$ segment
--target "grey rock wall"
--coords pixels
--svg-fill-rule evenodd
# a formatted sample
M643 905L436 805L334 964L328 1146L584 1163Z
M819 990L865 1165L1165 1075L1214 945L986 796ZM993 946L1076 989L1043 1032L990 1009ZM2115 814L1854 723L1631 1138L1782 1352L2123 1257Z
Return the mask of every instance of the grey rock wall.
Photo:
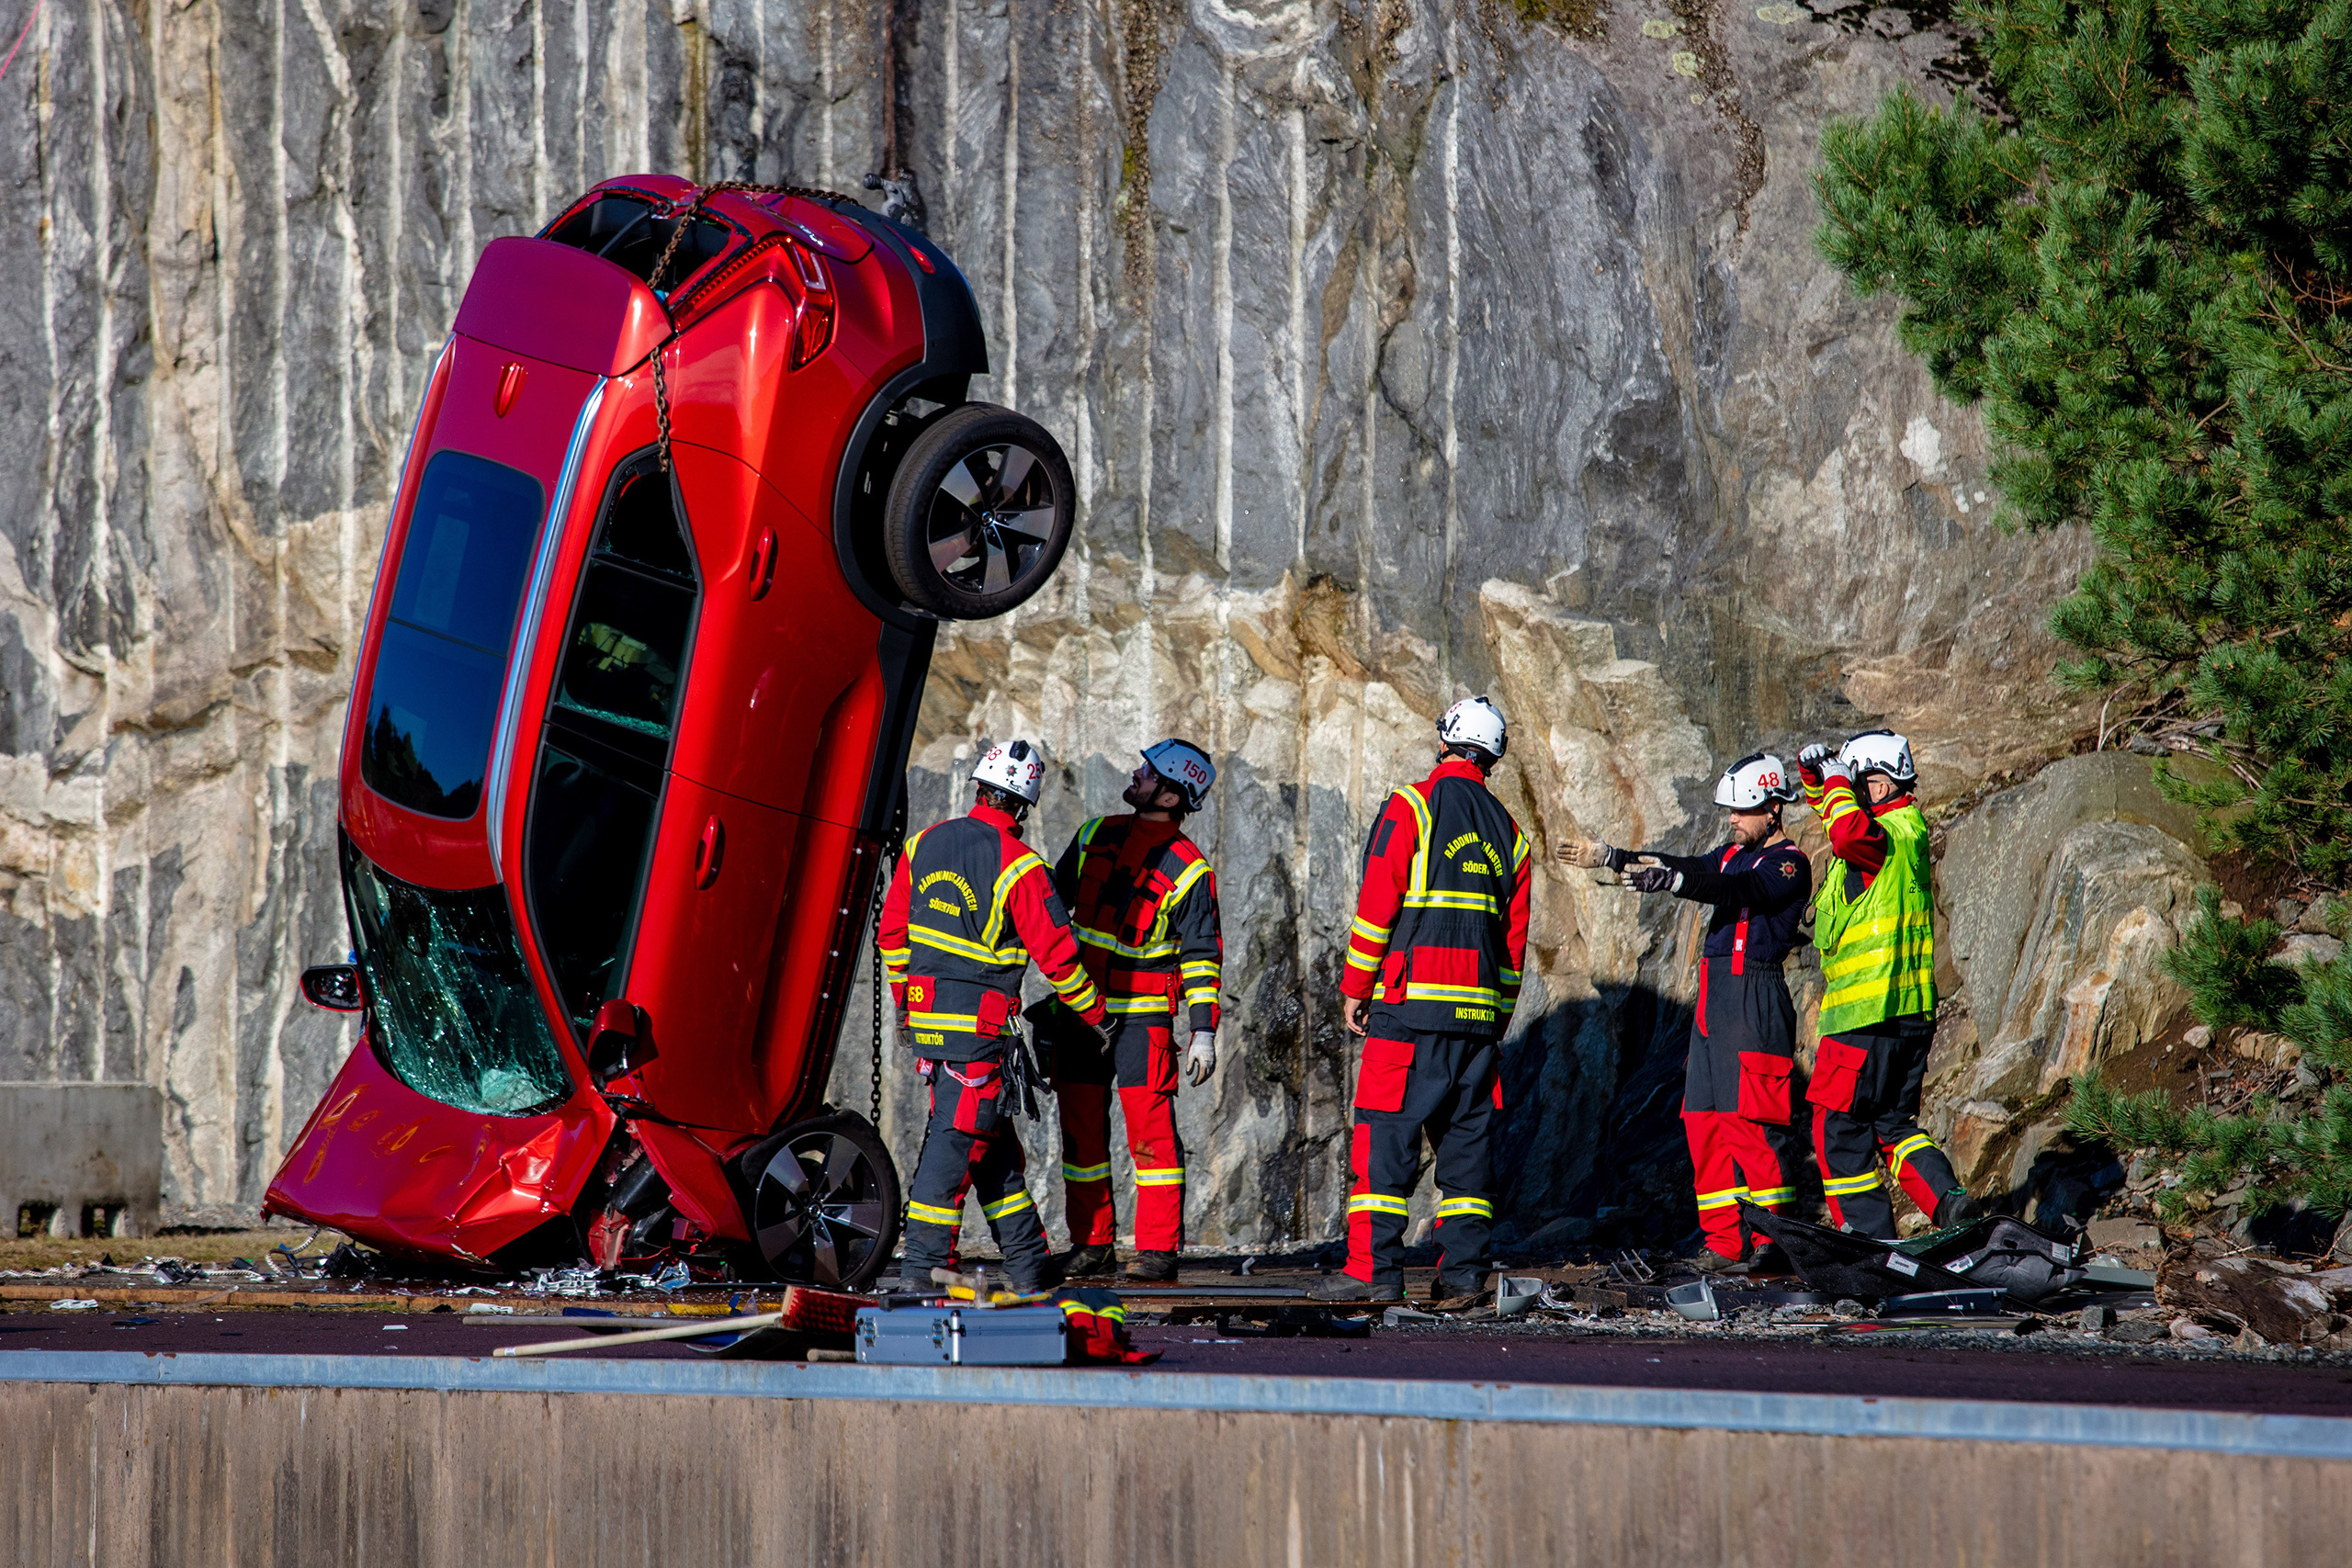
M946 811L983 737L1035 734L1060 766L1037 832L1049 847L1112 799L1137 744L1177 729L1216 750L1227 773L1200 829L1226 897L1231 1021L1217 1083L1182 1100L1199 1239L1242 1243L1332 1232L1351 1062L1333 996L1360 834L1389 785L1422 772L1433 716L1460 694L1494 692L1518 724L1500 788L1543 854L1564 834L1702 843L1713 771L1743 750L1883 720L1909 730L1939 800L2065 751L2085 718L2052 688L2044 610L2086 558L2079 537L2007 537L1992 526L1978 423L1939 401L1893 342L1883 303L1858 303L1812 251L1809 171L1821 123L1938 74L1950 40L1897 11L1622 2L1581 39L1476 0L1087 0L1051 6L972 0L571 2L129 6L70 0L47 8L0 89L0 180L20 220L0 226L0 441L15 457L0 507L0 1077L142 1080L164 1091L166 1200L178 1215L247 1209L348 1044L343 1026L298 1004L294 976L345 945L333 868L334 763L352 646L413 402L481 244L536 226L588 182L640 168L850 186L894 149L989 318L997 371L975 390L1045 418L1075 458L1084 534L1046 597L944 644L915 763L918 810ZM1692 930L1671 910L1543 872L1530 982L1508 1055L1507 1203L1524 1221L1588 1197L1611 1116L1674 1042ZM836 1079L843 1100L865 1103L863 1040Z

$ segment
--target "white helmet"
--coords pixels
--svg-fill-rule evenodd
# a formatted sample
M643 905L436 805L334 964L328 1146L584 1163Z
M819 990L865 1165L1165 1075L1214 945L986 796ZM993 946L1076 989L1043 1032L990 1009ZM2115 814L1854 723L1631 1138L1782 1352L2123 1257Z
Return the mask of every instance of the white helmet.
M1475 748L1492 758L1500 759L1508 748L1508 728L1503 713L1484 695L1464 699L1448 709L1438 723L1439 739L1447 745Z
M1034 806L1039 797L1044 767L1041 754L1029 741L1018 739L990 748L975 767L972 776L974 784L992 786Z
M1216 768L1204 751L1182 739L1170 738L1141 752L1145 761L1161 780L1185 796L1187 811L1198 811L1216 779Z
M1906 738L1883 728L1857 734L1849 739L1839 750L1838 759L1855 775L1873 771L1885 773L1897 783L1914 782L1917 774Z
M1772 802L1791 802L1800 798L1800 792L1780 756L1759 751L1745 757L1724 772L1714 790L1715 805L1746 812L1758 809Z

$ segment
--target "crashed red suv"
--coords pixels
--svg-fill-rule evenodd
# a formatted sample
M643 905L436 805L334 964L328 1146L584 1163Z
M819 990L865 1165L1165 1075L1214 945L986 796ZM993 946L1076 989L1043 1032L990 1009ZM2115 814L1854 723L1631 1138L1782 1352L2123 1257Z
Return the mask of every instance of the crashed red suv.
M265 1211L331 1225L388 1250L496 1265L667 1263L854 1284L888 1261L899 1217L899 1177L867 1120L821 1102L879 868L902 823L904 766L938 620L999 615L1041 587L1067 545L1075 493L1061 449L1034 421L966 397L988 354L968 286L929 239L831 193L717 187L642 176L598 186L537 237L498 240L484 251L425 394L395 502L356 675L341 767L341 859L352 959L304 976L311 1000L364 1013L362 1036L269 1187Z

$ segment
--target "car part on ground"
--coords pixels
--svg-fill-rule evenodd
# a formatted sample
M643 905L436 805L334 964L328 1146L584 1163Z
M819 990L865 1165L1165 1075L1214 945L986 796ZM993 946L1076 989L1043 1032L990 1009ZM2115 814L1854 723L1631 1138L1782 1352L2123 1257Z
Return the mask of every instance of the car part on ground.
M1067 545L1075 489L1054 437L1012 411L967 403L968 378L989 368L978 312L962 276L929 239L833 193L632 176L603 182L536 235L487 246L427 383L401 475L356 663L341 779L342 869L355 957L305 982L322 1006L361 1009L361 1037L272 1179L264 1211L326 1224L394 1254L511 1269L597 1263L689 1280L780 1270L848 1285L885 1266L896 1221L897 1175L869 1120L821 1103L881 871L903 825L904 767L939 617L1000 614L1044 584Z

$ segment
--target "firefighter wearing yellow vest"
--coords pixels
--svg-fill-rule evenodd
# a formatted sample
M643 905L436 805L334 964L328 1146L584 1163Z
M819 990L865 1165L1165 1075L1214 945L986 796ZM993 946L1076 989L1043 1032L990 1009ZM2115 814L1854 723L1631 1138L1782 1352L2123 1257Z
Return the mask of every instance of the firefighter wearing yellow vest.
M1894 1238L1894 1211L1879 1165L1882 1156L1921 1211L1941 1227L1973 1217L1975 1207L1943 1154L1917 1121L1936 1004L1929 829L1912 795L1917 775L1906 739L1883 728L1855 735L1833 757L1826 746L1809 745L1800 753L1799 771L1808 802L1823 823L1834 857L1814 896L1815 942L1821 954L1826 989L1819 1020L1820 1040L1807 1096L1813 1107L1815 1148L1832 1222L1859 1234Z

